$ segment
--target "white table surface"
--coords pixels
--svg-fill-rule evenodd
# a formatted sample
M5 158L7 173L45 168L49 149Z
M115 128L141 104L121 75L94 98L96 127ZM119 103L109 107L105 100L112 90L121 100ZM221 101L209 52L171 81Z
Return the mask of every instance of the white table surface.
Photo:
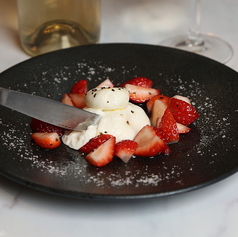
M173 196L151 199L107 202L109 201L78 200L56 196L34 190L15 183L3 177L0 177L0 237L22 237L31 236L35 237L44 236L58 237L69 236L88 236L119 237L135 236L140 237L144 236L189 237L233 237L238 236L238 173L220 182L199 190ZM168 37L178 33L186 33L188 22L186 7L190 0L102 0L102 25L101 42L129 42L155 44ZM202 32L211 32L227 40L232 46L234 50L234 56L227 65L237 71L238 67L238 0L205 0L202 6ZM17 25L16 4L15 0L0 0L0 72L24 60L29 58L20 47L17 31Z

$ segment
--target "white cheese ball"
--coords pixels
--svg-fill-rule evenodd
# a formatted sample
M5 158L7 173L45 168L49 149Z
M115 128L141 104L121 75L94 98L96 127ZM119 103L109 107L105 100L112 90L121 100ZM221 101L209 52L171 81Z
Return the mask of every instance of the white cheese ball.
M100 109L104 111L111 110L124 109L127 107L129 100L129 93L127 89L120 87L107 88L101 87L103 88L95 88L91 90L88 91L85 97L85 100L87 107L95 109Z

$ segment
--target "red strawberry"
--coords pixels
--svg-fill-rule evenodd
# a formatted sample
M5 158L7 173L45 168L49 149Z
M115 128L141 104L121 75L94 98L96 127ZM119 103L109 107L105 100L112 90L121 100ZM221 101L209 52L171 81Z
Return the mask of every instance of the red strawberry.
M51 133L42 133L36 132L38 133L33 133L31 136L32 138L38 146L39 146L46 149L53 149L61 145L61 141L59 137L58 133L55 132Z
M86 93L88 89L88 81L86 80L79 80L81 81L77 81L73 86L70 93L75 94L86 94Z
M184 96L178 95L176 95L171 98L175 98L186 102L190 104L191 104L191 102L189 98Z
M140 86L133 85L129 84L126 84L125 87L129 92L130 100L133 102L138 103L142 103L147 101L153 97L154 96L160 93L160 91L158 89L148 88Z
M105 80L98 85L97 88L105 87L106 88L110 88L114 87L114 85L110 79L107 79Z
M108 134L101 134L91 139L83 146L79 149L80 151L88 154L89 153L98 147L103 143L108 140L108 139L112 137L112 135Z
M138 143L138 146L134 154L140 156L144 156L149 157L154 156L164 151L165 143L156 133L153 127L148 125L146 125L139 131L134 140L135 141Z
M70 98L74 106L81 109L85 107L86 106L85 99L85 94L73 93L75 94L71 93L67 95L70 97Z
M147 111L150 112L151 112L152 109L155 101L158 100L159 100L164 103L164 104L168 106L170 102L170 97L163 95L159 94L154 96L146 103Z
M168 105L161 100L156 100L153 105L153 107L151 113L150 119L151 123L152 126L156 126L158 119L162 118L163 115L168 106Z
M74 106L74 105L71 99L68 94L64 93L66 94L63 94L61 102L68 105L73 106Z
M39 120L34 118L32 118L31 123L30 125L33 132L47 133L51 133L55 132L59 134L59 136L62 136L63 134L64 133L62 128L45 122Z
M134 85L139 86L150 88L152 87L153 83L153 81L145 77L136 77L134 78L129 80L121 84L120 87L124 87L126 84L130 84Z
M122 159L123 162L127 163L130 159L134 153L138 145L137 142L136 142L132 140L123 140L119 142L117 142L115 148L115 155L121 159Z
M182 100L175 98L171 98L169 107L174 117L177 122L187 126L188 125L195 121L199 116L199 115L196 109L190 104Z
M167 108L164 113L163 117L162 117L160 122L158 126L158 127L160 130L163 137L167 143L174 143L179 141L179 134L176 122L169 108Z
M178 132L181 133L187 133L192 129L182 124L178 123L175 124L177 124Z
M192 129L190 128L189 127L182 124L176 122L177 127L178 131L179 134L183 133L187 133ZM159 127L159 125L161 121L162 118L158 118L157 121L156 127Z
M163 151L162 149L161 153L168 155L171 151L170 147L165 143L164 146ZM156 134L160 139L164 140L164 139L161 132L159 128L155 127L153 127L154 130Z
M88 161L90 163L95 166L100 167L104 166L113 160L115 147L115 141L116 141L115 137L111 137L106 141L87 155L86 158Z

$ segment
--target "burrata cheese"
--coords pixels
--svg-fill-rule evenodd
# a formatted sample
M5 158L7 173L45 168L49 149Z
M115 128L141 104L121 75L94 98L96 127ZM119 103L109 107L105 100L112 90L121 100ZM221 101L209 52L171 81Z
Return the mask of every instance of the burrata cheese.
M116 142L127 139L133 140L137 133L146 125L150 125L150 120L143 109L136 105L129 102L129 92L124 88L119 87L119 88L114 87L112 88L96 88L88 91L85 97L86 105L88 106L83 109L91 112L96 113L100 115L100 118L97 124L89 126L86 130L80 132L76 131L67 132L62 138L63 142L70 147L77 150L88 142L92 138L98 135L103 134L110 134L116 137Z

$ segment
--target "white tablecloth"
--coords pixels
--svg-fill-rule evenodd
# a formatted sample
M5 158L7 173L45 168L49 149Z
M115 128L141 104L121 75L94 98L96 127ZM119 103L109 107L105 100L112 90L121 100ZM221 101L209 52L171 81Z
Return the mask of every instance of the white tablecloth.
M35 237L46 236L56 237L75 236L99 236L108 237L135 236L139 237L150 236L161 236L172 237L176 236L191 237L234 237L238 235L238 173L220 182L199 190L173 196L151 199L106 202L102 201L78 200L55 196L27 188L0 176L0 237L22 237L31 236ZM101 43L121 42L157 44L167 37L180 33L186 33L188 26L188 0L102 0L102 24ZM202 32L211 32L229 42L234 50L234 56L226 65L238 71L238 0L208 0L202 2ZM21 49L17 33L17 25L16 4L15 0L0 0L0 72L24 60L30 58Z

